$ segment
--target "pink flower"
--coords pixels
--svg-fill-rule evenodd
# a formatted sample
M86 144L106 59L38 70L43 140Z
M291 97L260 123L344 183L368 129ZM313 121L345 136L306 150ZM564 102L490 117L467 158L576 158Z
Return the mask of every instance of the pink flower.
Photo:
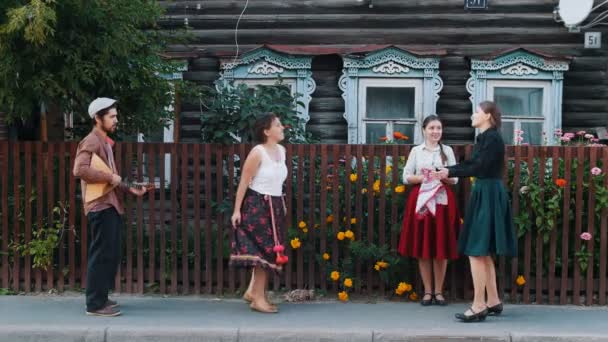
M592 141L590 142L594 143L598 143L599 142L599 138L594 138L590 140Z
M600 168L596 167L595 167L591 169L591 174L595 176L601 175L602 171Z
M590 134L586 134L583 136L587 139L593 139L594 137L594 135Z
M520 136L516 136L518 137L515 137L516 142L520 143L523 142L524 138Z
M607 146L604 144L594 143L588 146L595 147L603 147Z
M582 130L580 132L579 130L576 134L580 136L584 136L586 133L586 131Z
M592 239L592 237L591 233L587 232L585 232L580 235L580 238L586 241L588 241Z
M523 143L520 145L524 146L528 146L531 144L527 143Z
M571 140L571 138L567 136L564 136L559 139L563 142L570 142Z
M565 137L569 138L570 139L574 138L575 136L575 134L573 133L567 132L569 133L565 133L564 136Z

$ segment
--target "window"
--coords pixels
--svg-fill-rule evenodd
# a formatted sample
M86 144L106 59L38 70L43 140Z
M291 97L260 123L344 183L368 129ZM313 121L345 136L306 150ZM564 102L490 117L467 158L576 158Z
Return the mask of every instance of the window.
M339 82L339 87L343 92L342 96L345 101L345 117L348 127L348 142L352 144L366 143L371 144L379 143L381 138L385 137L389 140L393 140L393 133L400 132L408 137L407 143L421 143L423 139L420 127L421 121L427 116L436 113L436 103L443 85L439 72L439 58L419 58L414 54L394 46L371 52L366 55L352 55L344 56L343 74Z
M295 91L296 85L296 81L292 79L287 80L283 79L282 80L276 79L242 79L240 80L235 80L234 83L236 85L244 84L251 88L255 87L259 85L268 86L274 86L278 84L278 82L288 87L291 91L291 95L295 97L296 93Z
M535 145L540 145L545 143L544 138L547 132L551 130L552 124L552 116L549 110L551 105L545 100L549 99L548 93L551 83L544 81L488 81L488 98L496 103L501 110L502 114L503 124L501 130L506 143L520 144L522 141L516 141L515 130L523 130L523 142Z
M359 82L359 110L360 126L359 141L363 143L378 143L382 137L393 137L393 133L399 132L409 137L413 142L418 131L419 124L422 111L421 92L422 80L365 79Z
M144 150L143 159L143 171L144 181L155 184L157 189L161 187L160 180L160 175L161 167L164 167L165 188L171 183L171 157L170 153L165 153L164 156L156 157L152 161ZM138 142L147 142L170 143L174 143L174 122L172 119L168 124L168 125L156 131L148 132L140 132L137 137ZM179 80L183 79L183 72L187 71L188 62L183 61L179 69L180 72L166 75L160 75L158 76L170 82L172 80ZM176 113L174 108L176 95L172 86L171 88L171 95L173 102L167 106L166 110L175 113L176 116L181 114ZM154 175L154 179L150 179L148 175L148 164L153 162L155 166Z
M494 101L502 111L503 117L503 124L501 129L505 142L515 144L526 143L534 145L549 144L555 143L553 132L557 129L561 129L562 115L562 101L563 73L569 69L569 62L562 58L541 54L522 48L517 48L488 57L475 58L471 60L471 78L466 82L474 112L479 103L486 100ZM517 141L516 131L523 131L522 137L524 141Z
M232 82L234 85L243 84L247 84L248 86L263 85L274 85L280 80L285 84L290 87L292 95L295 97L296 102L300 102L304 106L297 106L297 113L304 123L308 122L309 118L309 104L316 85L312 77L311 66L312 60L312 56L296 56L287 54L273 50L267 47L261 47L245 53L236 60L232 58L221 61L221 71L219 80L215 83L218 88Z

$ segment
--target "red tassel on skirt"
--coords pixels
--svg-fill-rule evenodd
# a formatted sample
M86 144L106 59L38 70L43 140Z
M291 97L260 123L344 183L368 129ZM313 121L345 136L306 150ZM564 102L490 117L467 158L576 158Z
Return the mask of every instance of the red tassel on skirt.
M404 219L398 248L398 252L402 255L411 257L428 259L456 259L459 257L457 244L458 233L460 228L460 217L455 196L449 186L445 186L447 193L448 201L448 205L437 205L436 210L436 215L433 217L430 213L426 215L421 220L416 213L416 206L420 185L417 185L412 188L406 203Z

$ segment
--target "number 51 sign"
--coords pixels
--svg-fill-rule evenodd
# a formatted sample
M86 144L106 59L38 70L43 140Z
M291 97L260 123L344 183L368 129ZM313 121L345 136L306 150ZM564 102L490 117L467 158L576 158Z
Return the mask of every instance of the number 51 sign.
M584 47L587 48L595 48L593 49L601 48L601 32L585 32L585 38Z
M487 9L488 7L488 0L465 0L465 9Z

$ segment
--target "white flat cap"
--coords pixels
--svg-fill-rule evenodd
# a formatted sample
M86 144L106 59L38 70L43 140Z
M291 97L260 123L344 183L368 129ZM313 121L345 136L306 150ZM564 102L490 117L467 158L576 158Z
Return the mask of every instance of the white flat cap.
M104 98L97 98L91 102L88 108L88 113L92 119L93 118L94 118L96 113L102 110L111 106L117 102L118 101L113 99L102 97Z

